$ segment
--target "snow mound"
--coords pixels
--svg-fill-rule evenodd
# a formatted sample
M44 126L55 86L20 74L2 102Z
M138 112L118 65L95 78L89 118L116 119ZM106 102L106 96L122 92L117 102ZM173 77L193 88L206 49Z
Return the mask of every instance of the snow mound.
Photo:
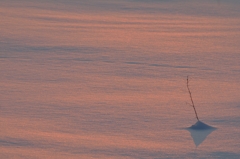
M200 121L197 121L195 124L188 128L190 129L197 130L201 130L214 129L214 127L208 125Z
M196 147L198 147L207 137L209 135L214 131L217 129L204 123L200 121L197 121L195 124L190 127L189 127L186 129L190 132L191 136L192 137Z

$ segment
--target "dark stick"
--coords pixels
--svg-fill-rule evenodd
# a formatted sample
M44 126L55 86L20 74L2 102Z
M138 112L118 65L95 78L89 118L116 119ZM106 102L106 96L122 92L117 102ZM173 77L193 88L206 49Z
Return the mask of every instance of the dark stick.
M194 109L195 114L198 121L199 121L199 120L195 107L192 97L191 92L189 88L189 84L188 75L187 77L187 86L190 97L192 104L192 106Z

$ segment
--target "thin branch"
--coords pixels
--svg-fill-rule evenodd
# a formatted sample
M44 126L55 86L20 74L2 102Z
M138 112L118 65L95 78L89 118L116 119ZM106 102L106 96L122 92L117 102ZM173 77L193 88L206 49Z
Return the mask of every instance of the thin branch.
M192 97L191 92L189 88L189 80L187 75L187 86L190 97L192 104L192 106L194 109L195 114L198 121L199 121L199 120L195 107Z

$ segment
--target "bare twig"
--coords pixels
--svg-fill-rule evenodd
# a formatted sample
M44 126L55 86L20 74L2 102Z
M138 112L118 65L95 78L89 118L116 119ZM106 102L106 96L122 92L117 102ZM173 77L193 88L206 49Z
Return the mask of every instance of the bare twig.
M187 86L190 97L192 104L191 106L195 109L194 110L197 120L199 121L199 120L195 107L192 97L191 92L189 88L189 80L187 75Z

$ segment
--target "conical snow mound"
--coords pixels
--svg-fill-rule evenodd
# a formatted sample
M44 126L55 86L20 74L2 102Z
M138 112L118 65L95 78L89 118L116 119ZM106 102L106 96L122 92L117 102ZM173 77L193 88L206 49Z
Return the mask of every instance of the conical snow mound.
M200 121L197 121L195 124L188 128L195 130L201 130L214 129L214 127L212 127Z

